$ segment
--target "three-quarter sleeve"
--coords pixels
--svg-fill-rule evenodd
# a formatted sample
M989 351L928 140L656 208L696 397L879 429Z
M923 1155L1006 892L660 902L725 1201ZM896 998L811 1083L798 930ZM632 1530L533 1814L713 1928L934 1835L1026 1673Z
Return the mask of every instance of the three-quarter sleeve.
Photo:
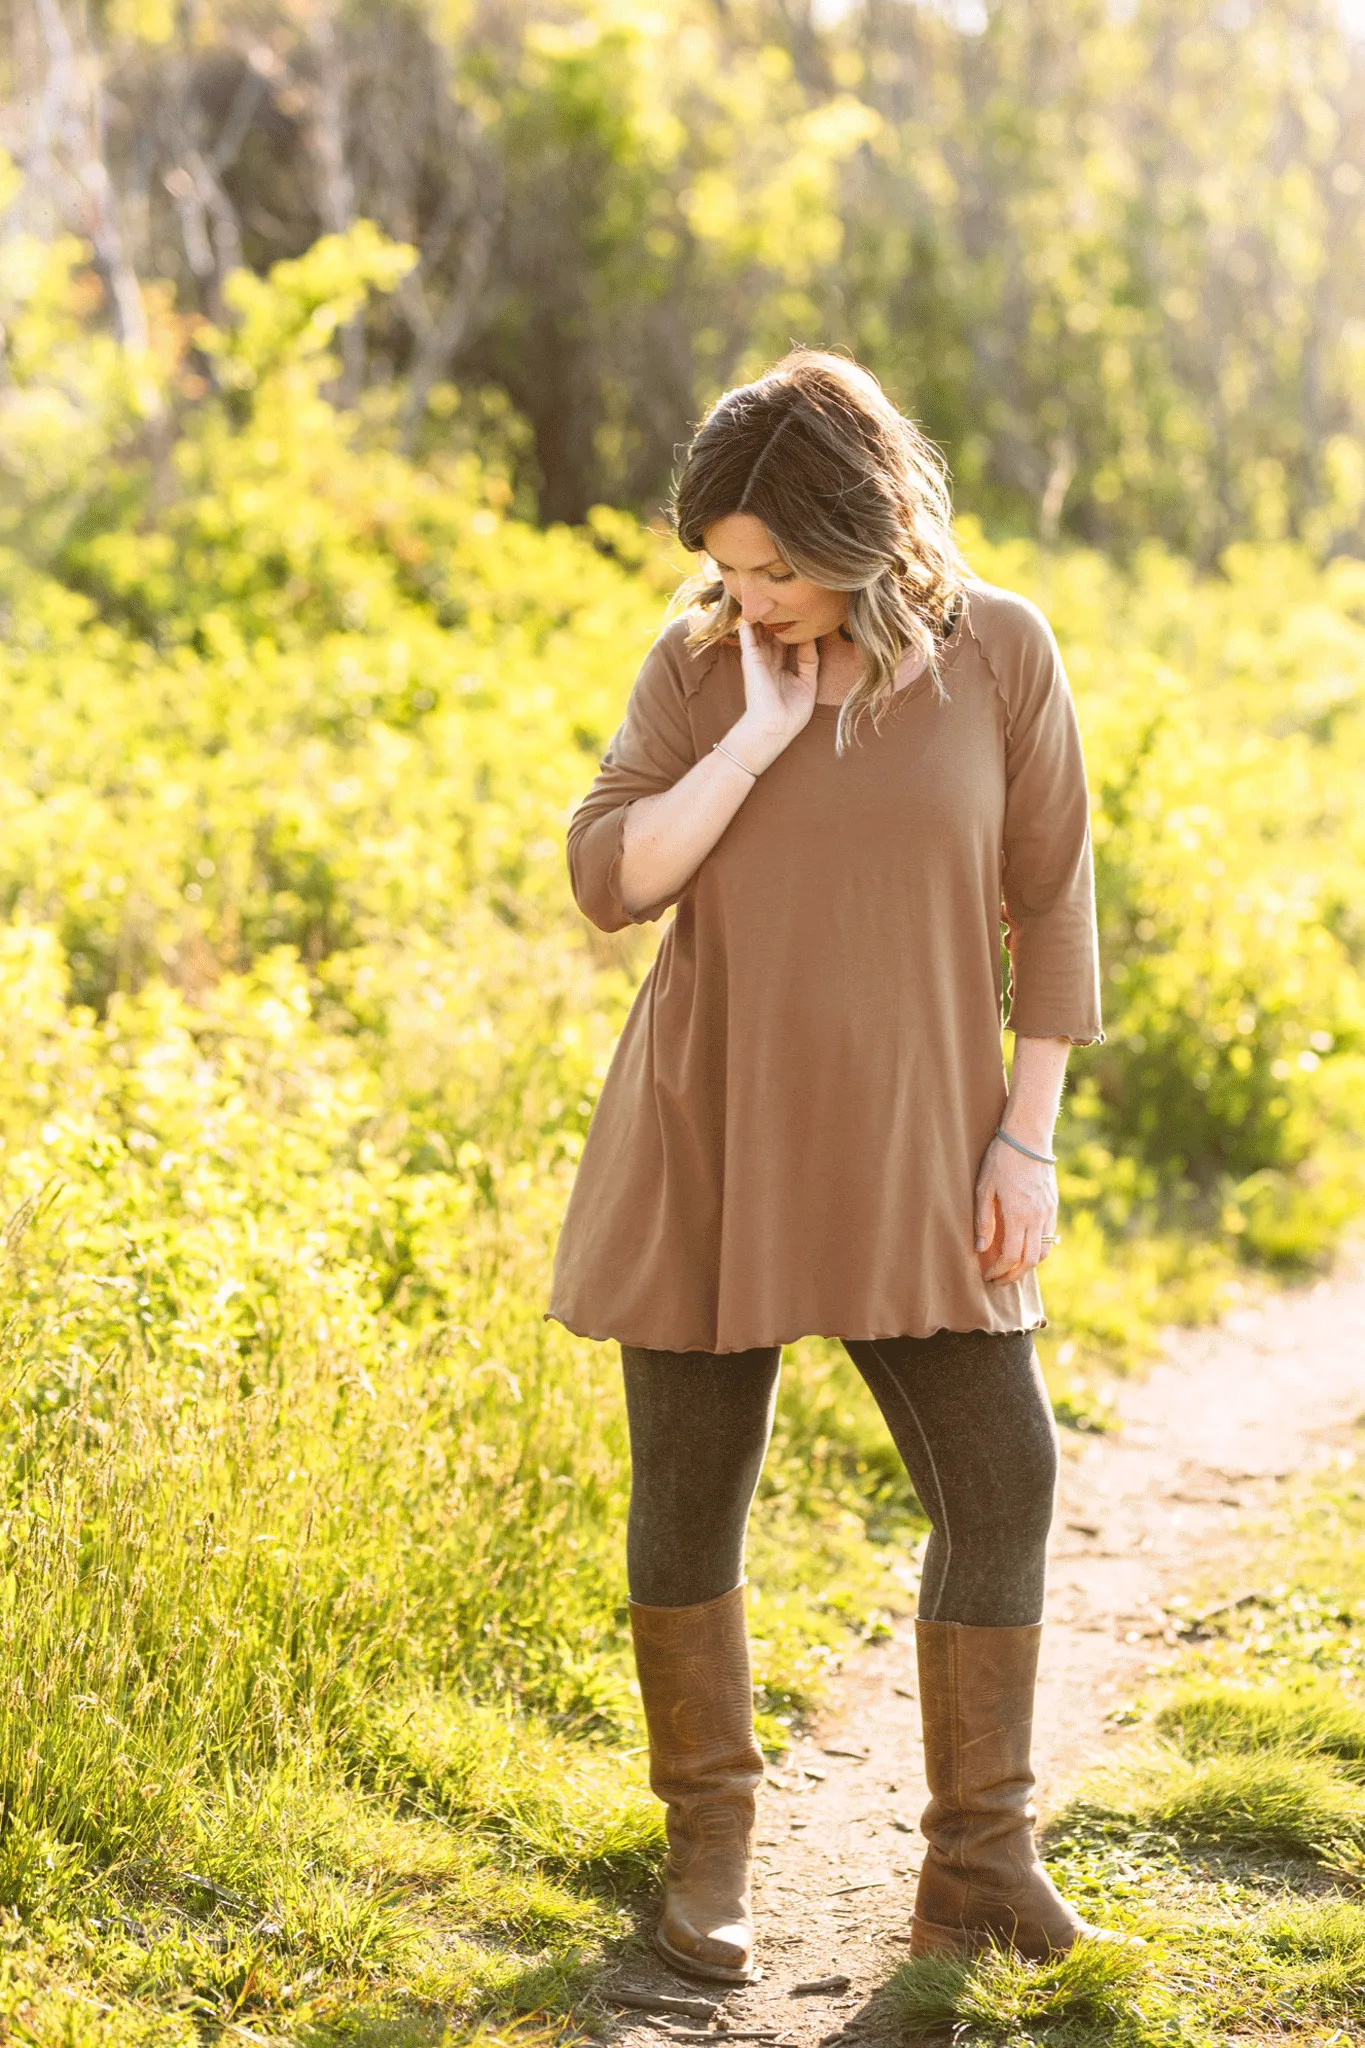
M1079 1045L1103 1039L1088 796L1078 724L1065 670L1050 628L1034 608L1016 600L1019 628L1015 659L1004 682L1007 791L1003 840L1003 895L1010 974L1009 1027L1019 1036L1066 1038Z
M610 742L591 789L573 813L568 830L568 864L573 895L583 913L603 931L614 932L632 923L653 921L676 901L685 885L658 902L632 912L622 900L620 878L626 816L632 802L670 788L694 765L698 755L686 707L683 638L677 623L650 650L633 688L622 723Z

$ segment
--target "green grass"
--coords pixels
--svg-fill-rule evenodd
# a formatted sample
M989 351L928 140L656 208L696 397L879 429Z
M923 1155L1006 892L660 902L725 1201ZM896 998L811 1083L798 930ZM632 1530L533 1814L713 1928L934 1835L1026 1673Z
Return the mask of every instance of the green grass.
M1076 1822L1133 1833L1164 1833L1187 1841L1289 1856L1320 1857L1336 1842L1365 1840L1365 1794L1329 1762L1288 1750L1226 1755L1207 1749L1199 1762L1155 1749L1113 1773L1071 1808Z
M1123 2041L1135 2015L1142 2009L1150 1971L1142 1950L1092 1944L1062 1958L1024 1970L1002 1954L993 1954L974 1964L935 1956L922 1959L900 1971L889 1993L891 2006L910 2034L929 2034L950 2027L969 2028L981 2038L1018 2039L1021 2030L1042 2023L1059 2042L1076 2037L1076 2028L1089 2029L1086 2038L1096 2038L1095 2029L1106 2029L1108 2038Z
M393 2041L432 2039L433 2014L500 2017L571 2008L605 1948L630 1934L630 1902L654 1877L662 1842L661 1810L649 1794L619 1593L620 1500L625 1465L614 1381L595 1388L599 1416L578 1464L599 1486L556 1487L549 1459L564 1460L562 1406L528 1374L513 1434L499 1427L478 1352L462 1372L402 1340L348 1357L345 1301L311 1329L277 1304L290 1336L290 1371L260 1378L235 1347L204 1349L192 1386L149 1345L96 1359L53 1354L64 1303L84 1289L51 1210L17 1218L8 1240L10 1318L0 1337L0 1427L7 1478L0 1501L0 1915L24 1995L60 2035L68 2005L158 2040L156 2012L321 2040L358 2010L383 2007ZM855 1628L873 1631L902 1592L883 1558L904 1559L921 1524L874 1433L865 1393L832 1356L796 1363L755 1548L755 1619L765 1732L777 1744ZM471 1516L468 1492L503 1463L502 1517ZM540 1564L549 1514L561 1527L564 1564L548 1578Z
M1205 1681L1177 1687L1153 1717L1152 1728L1172 1741L1185 1757L1198 1761L1206 1757L1280 1751L1334 1759L1352 1778L1365 1779L1365 1706L1320 1679L1309 1677L1299 1684L1262 1687Z

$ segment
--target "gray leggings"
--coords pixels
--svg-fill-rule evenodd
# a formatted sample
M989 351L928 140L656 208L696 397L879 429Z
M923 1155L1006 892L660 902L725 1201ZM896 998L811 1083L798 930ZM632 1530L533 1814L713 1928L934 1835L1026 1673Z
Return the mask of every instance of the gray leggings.
M1047 1536L1053 1512L1058 1456L1054 1421L1029 1333L940 1332L929 1338L846 1342L844 1346L875 1398L932 1526L918 1599L920 1618L985 1627L1028 1626L1042 1619ZM648 1606L682 1607L718 1598L743 1579L745 1532L772 1426L781 1354L777 1347L730 1354L678 1353L622 1346L633 1468L627 1544L630 1597Z

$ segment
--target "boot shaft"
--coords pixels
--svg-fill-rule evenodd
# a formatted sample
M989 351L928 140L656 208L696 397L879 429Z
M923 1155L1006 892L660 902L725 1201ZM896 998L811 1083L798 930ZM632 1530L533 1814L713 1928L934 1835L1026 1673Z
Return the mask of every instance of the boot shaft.
M940 1863L959 1867L969 1861L1004 1884L1036 1863L1032 1834L1036 1813L1032 1798L1035 1781L1031 1763L1032 1716L1041 1626L991 1630L950 1623L918 1622L916 1632L927 1785L931 1796L921 1819L921 1829Z
M965 1811L994 1806L998 1798L1017 1799L1020 1785L1025 1799L1032 1793L1031 1735L1041 1627L979 1628L954 1623L916 1622L916 1638L927 1782L932 1796Z
M654 1608L631 1602L630 1617L638 1676L650 1743L650 1783L656 1795L671 1805L751 1794L763 1776L763 1758L753 1732L752 1678L745 1615L745 1588L741 1586L715 1600L680 1609Z

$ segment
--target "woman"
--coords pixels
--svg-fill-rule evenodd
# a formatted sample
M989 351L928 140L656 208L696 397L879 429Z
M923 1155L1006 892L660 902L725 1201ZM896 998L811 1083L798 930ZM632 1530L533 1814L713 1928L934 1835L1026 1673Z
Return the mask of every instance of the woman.
M667 1802L669 1853L659 1950L682 1971L729 1983L752 1974L750 1863L761 1755L754 1738L743 1584L744 1529L770 1431L782 1344L809 1333L839 1337L872 1390L931 1521L916 1628L929 1798L911 1951L967 1952L994 1941L1039 1958L1094 1934L1052 1888L1033 1846L1029 1737L1058 1449L1030 1333L1044 1321L1035 1271L1057 1239L1052 1137L1069 1047L1101 1037L1086 786L1073 708L1053 637L1032 605L967 577L956 550L942 465L868 374L841 358L801 351L718 403L692 442L675 496L676 531L716 572L650 651L595 783L569 826L569 864L578 905L608 932L678 909L628 1020L597 1109L560 1239L551 1313L579 1334L621 1343L634 1465L627 1550L632 1627L656 1793ZM1001 908L1007 931L1015 1054L1008 1090L1002 1063Z

